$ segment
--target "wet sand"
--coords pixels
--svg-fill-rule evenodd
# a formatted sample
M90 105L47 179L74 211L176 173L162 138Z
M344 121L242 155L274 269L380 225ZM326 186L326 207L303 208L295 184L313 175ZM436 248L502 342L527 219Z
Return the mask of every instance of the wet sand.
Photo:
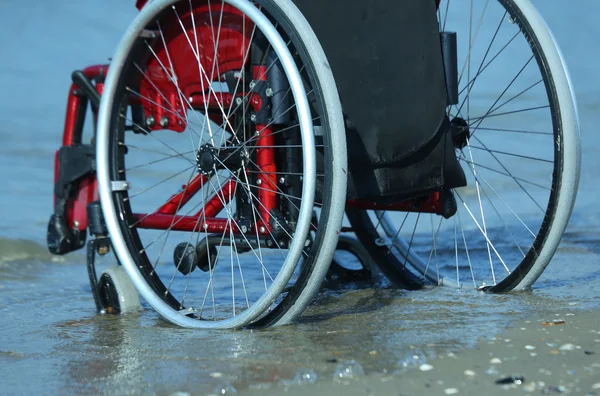
M330 377L310 384L311 375L306 375L293 381L283 381L276 386L257 385L239 393L250 395L278 394L297 395L313 394L344 395L432 395L455 394L473 395L538 394L600 395L600 309L579 311L563 310L549 312L529 319L516 321L498 335L482 338L475 347L454 352L448 351L433 359L425 359L414 349L417 359L409 360L409 367L405 368L400 365L391 373L354 374L356 368L352 363L331 361Z
M7 395L36 394L106 394L207 395L231 385L240 394L260 395L299 394L388 395L443 394L448 389L457 389L461 395L507 393L495 380L512 375L525 376L524 384L515 387L516 391L538 394L544 389L586 395L600 379L600 257L598 228L580 220L570 227L552 263L530 292L495 295L446 287L433 287L411 292L368 285L346 285L340 290L324 290L296 325L258 331L196 331L178 328L167 323L148 307L139 313L117 316L95 314L83 257L77 253L55 261L41 245L31 244L25 249L14 240L3 240L10 247L0 262L0 317L0 392ZM339 363L353 359L359 364L350 368L362 375L346 384L333 380ZM100 269L115 262L106 255L98 264ZM543 327L543 321L564 320L564 324ZM432 365L431 371L420 371L422 364ZM494 358L503 363L491 363Z
M296 325L258 331L196 331L177 328L161 320L152 309L122 316L95 315L84 266L78 261L46 263L30 259L0 266L3 278L0 335L1 394L108 394L207 395L231 386L240 394L260 395L299 394L387 395L442 394L448 389L457 389L462 394L486 394L505 393L504 386L494 384L496 380L512 375L525 376L524 384L513 387L520 392L548 390L587 394L600 379L600 305L596 290L600 290L600 282L593 264L597 255L582 248L572 251L568 238L551 267L532 292L494 295L438 287L412 292L377 287L324 291ZM359 378L335 380L333 375L349 367L342 362L354 360L359 364L349 366ZM588 263L579 275L565 266L579 259ZM543 321L564 320L564 324L544 326Z

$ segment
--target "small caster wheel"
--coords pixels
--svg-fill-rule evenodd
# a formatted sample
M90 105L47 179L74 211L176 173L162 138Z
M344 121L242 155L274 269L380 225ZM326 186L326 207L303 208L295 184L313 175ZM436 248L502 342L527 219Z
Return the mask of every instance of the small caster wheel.
M123 267L119 266L111 266L102 273L98 282L98 295L102 308L101 313L118 314L123 314L141 309L141 305L138 293Z
M352 254L359 261L360 268L351 267L342 262L334 256L331 263L327 276L327 280L331 283L369 282L373 280L373 276L372 269L374 265L370 256L362 244L352 237L340 236L336 250L341 251L345 251Z

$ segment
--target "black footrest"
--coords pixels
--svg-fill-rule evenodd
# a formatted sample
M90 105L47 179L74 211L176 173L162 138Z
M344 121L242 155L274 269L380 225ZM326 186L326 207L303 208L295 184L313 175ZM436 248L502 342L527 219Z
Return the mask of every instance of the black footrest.
M50 252L55 255L63 255L83 247L86 237L85 231L80 231L76 229L70 229L67 224L66 219L62 216L54 214L50 218L47 231L47 245Z

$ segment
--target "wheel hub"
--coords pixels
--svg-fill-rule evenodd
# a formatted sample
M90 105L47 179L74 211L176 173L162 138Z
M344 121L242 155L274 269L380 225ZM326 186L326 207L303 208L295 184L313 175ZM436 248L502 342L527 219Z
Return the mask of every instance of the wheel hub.
M196 165L201 174L208 175L217 170L222 169L226 169L233 173L241 169L245 162L244 161L247 157L246 151L238 147L223 147L218 149L208 143L201 146L196 155Z
M470 137L470 131L469 126L465 120L461 118L457 117L452 119L450 123L450 130L453 141L456 148L461 149L465 147Z

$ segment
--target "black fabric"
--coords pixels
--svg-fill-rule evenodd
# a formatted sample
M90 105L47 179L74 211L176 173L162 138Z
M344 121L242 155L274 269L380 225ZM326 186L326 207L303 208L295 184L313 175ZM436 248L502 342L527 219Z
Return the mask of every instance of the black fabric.
M346 118L349 164L349 183L348 198L399 198L441 188L444 184L444 171L447 153L454 157L452 144L446 137L448 122L445 115L446 95L439 31L434 0L293 0L313 28L324 49L333 71Z

